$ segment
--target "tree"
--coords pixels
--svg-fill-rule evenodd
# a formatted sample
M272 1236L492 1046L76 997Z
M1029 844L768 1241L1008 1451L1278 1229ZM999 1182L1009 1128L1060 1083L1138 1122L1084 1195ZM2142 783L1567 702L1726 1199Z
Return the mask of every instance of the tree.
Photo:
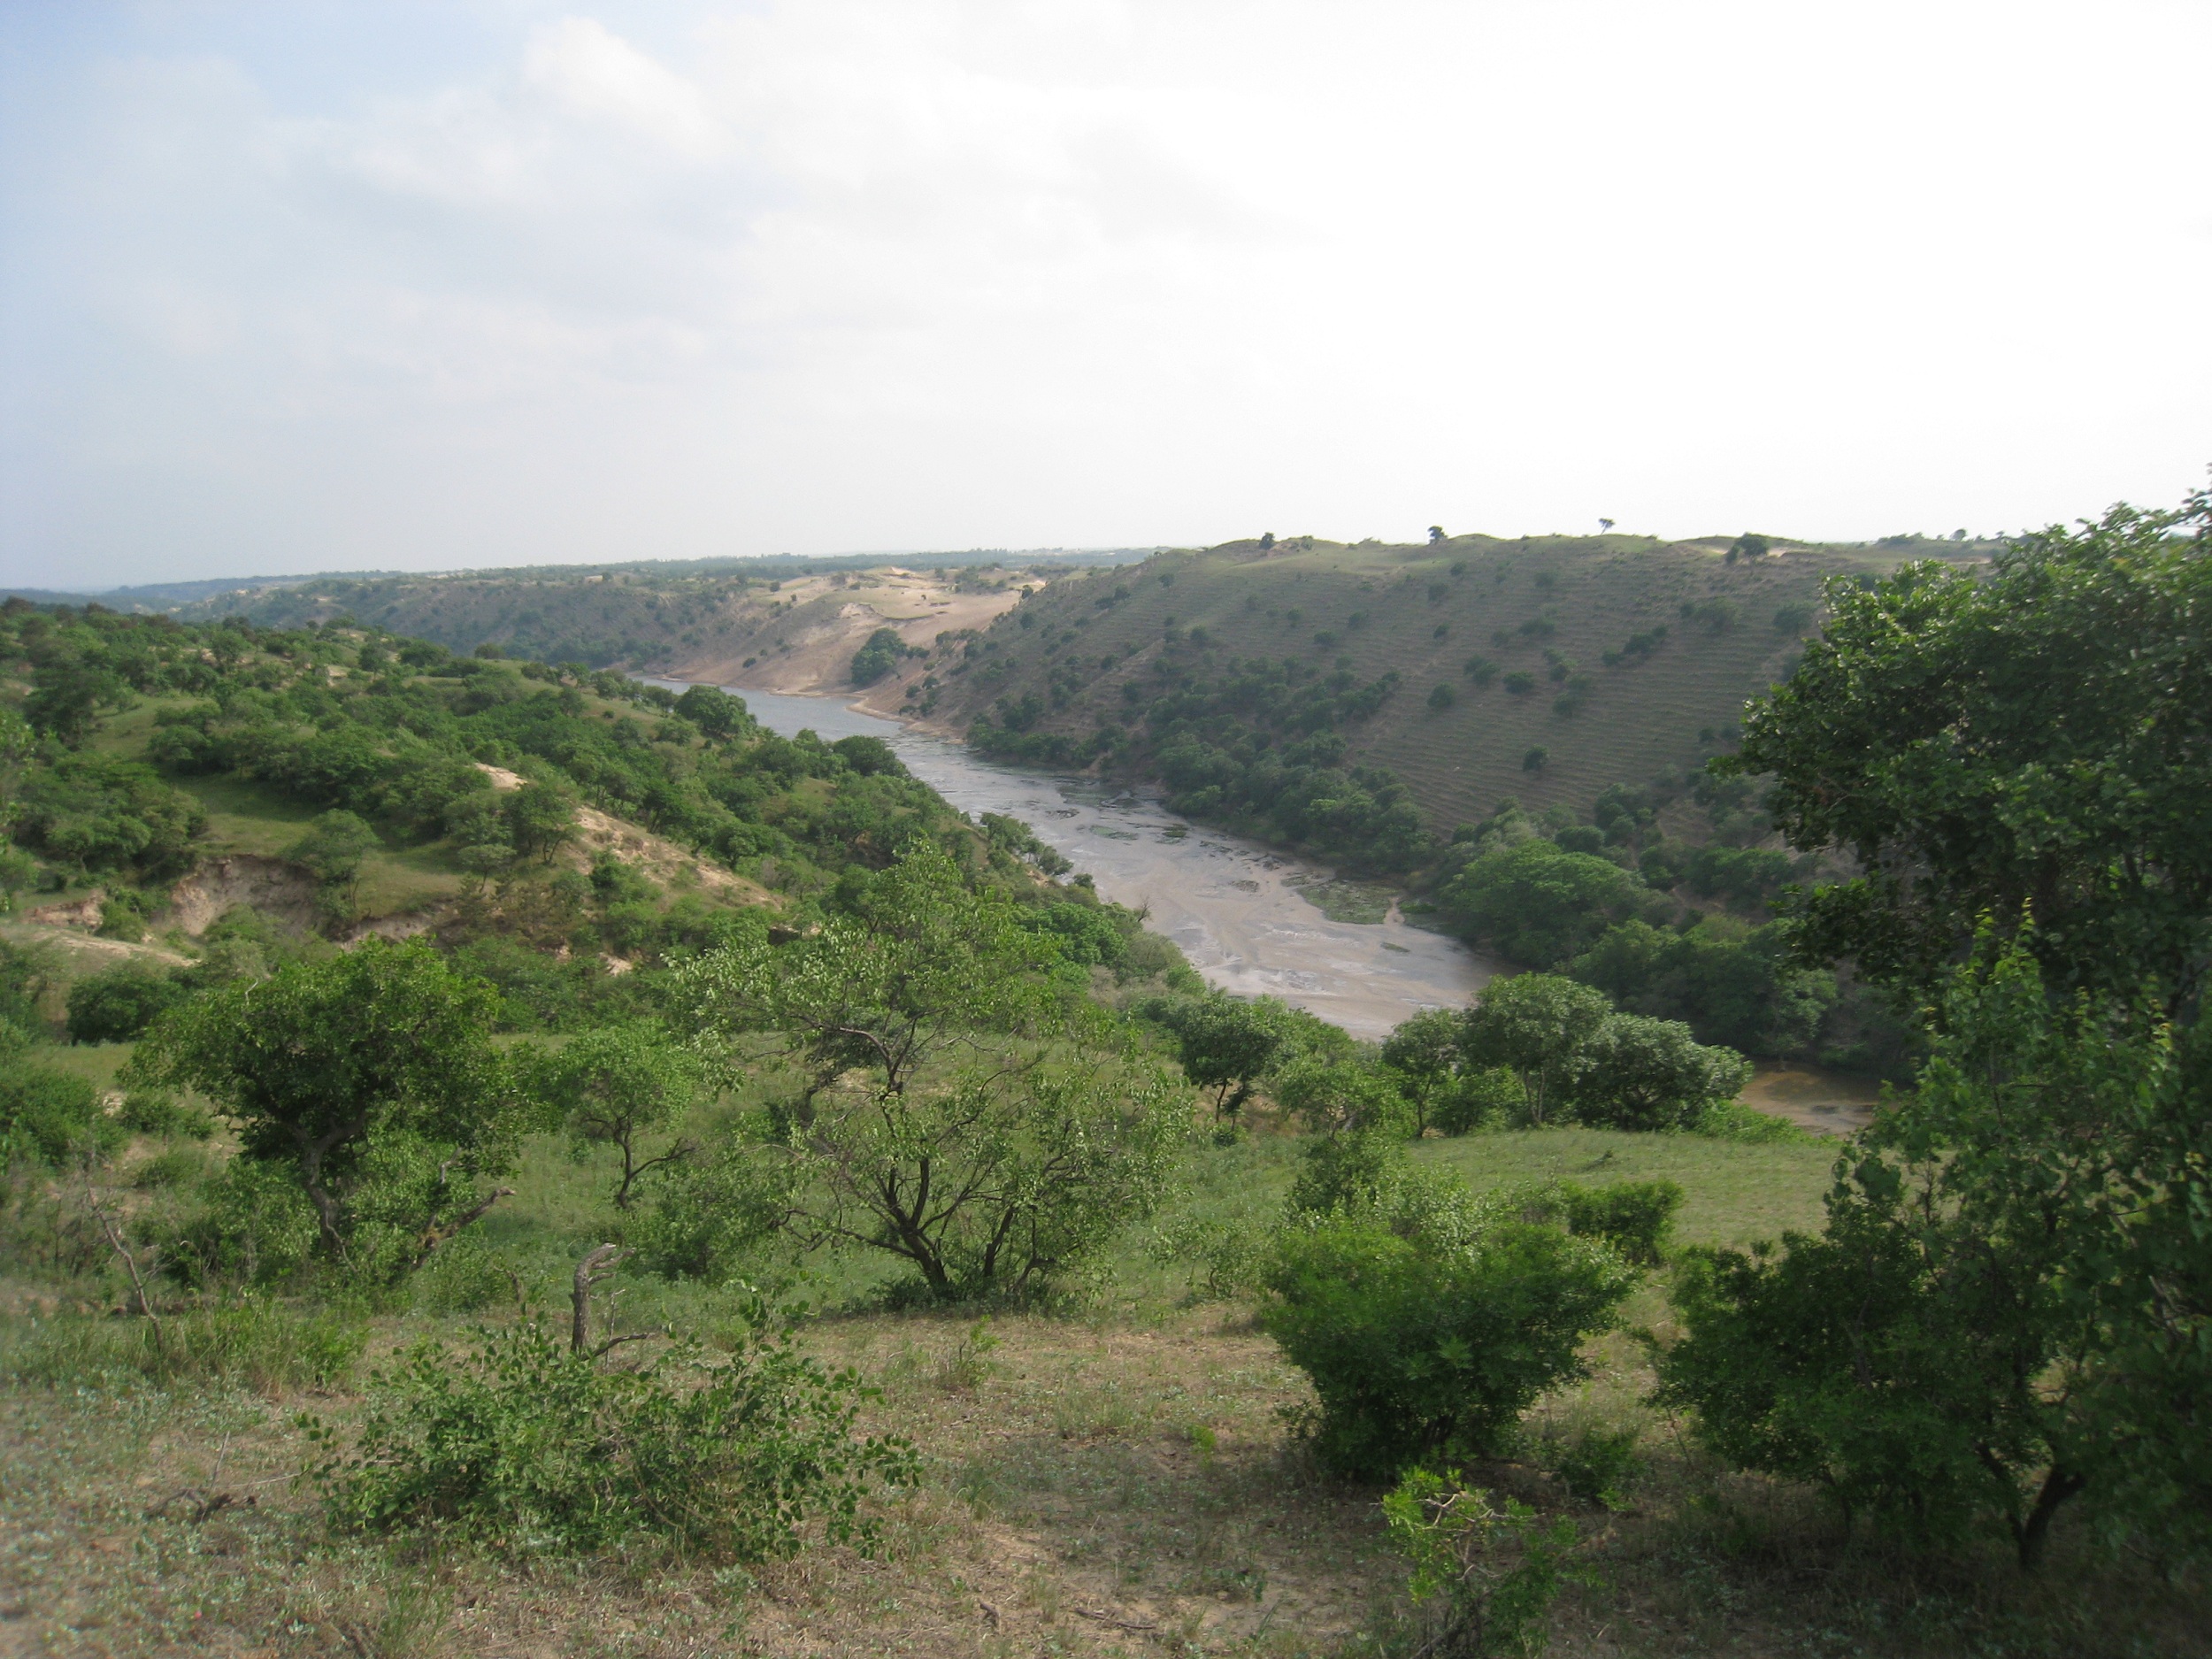
M1541 973L1525 973L1492 979L1465 1015L1461 1047L1470 1064L1479 1067L1498 1066L1511 1070L1520 1080L1530 1122L1540 1126L1571 1102L1573 1091L1588 1062L1589 1051L1612 1009L1601 994L1568 979Z
M1486 941L1512 959L1545 968L1566 961L1589 948L1610 924L1635 914L1651 897L1637 879L1605 857L1568 851L1548 840L1533 839L1481 853L1439 891L1438 902L1450 922L1470 934Z
M536 856L549 864L560 849L572 840L576 833L575 804L565 792L548 785L531 782L507 796L500 813L516 854Z
M1446 1009L1426 1010L1398 1025L1382 1045L1379 1057L1399 1079L1401 1093L1413 1113L1415 1139L1424 1135L1457 1081L1463 1017Z
M2142 1011L2084 999L2054 1009L2030 953L2018 943L1959 972L1946 993L1943 1026L1910 1109L1885 1115L1841 1165L1819 1237L1789 1236L1779 1256L1709 1255L1674 1293L1688 1336L1662 1357L1663 1398L1697 1409L1701 1436L1739 1464L1817 1483L1895 1540L1923 1547L1954 1541L1979 1522L1994 1520L2012 1534L2024 1569L2036 1566L2059 1506L2104 1482L2108 1511L2129 1531L2153 1530L2183 1551L2212 1541L2212 1460L2204 1436L2212 1389L2201 1335L2212 1322L2212 1277L2199 1238L2177 1253L2165 1248L2201 1231L2173 1209L2210 1197L2201 1114L2189 1109L2172 1040L2139 1024ZM2197 1168L2142 1155L2174 1133L2197 1148ZM2142 1184L2147 1166L2181 1183Z
M1271 531L1263 533L1258 544L1262 551L1271 550L1276 543L1276 538ZM1171 579L1164 574L1162 579L1164 584Z
M1217 991L1171 1006L1162 1017L1175 1036L1177 1058L1191 1085L1215 1091L1212 1103L1216 1118L1234 1118L1250 1096L1255 1084L1283 1057L1290 1037L1284 1005L1271 998L1241 999Z
M723 740L749 733L756 726L743 701L713 686L692 684L676 699L673 712L690 722L710 739Z
M128 1041L141 1034L157 1017L189 996L189 987L174 978L156 972L141 963L131 962L76 981L66 996L66 1026L72 1042L97 1043Z
M357 1223L407 1225L413 1239L394 1248L394 1267L412 1266L491 1207L506 1189L481 1193L479 1181L503 1172L511 1157L517 1099L510 1067L490 1039L499 996L490 985L454 972L426 942L369 940L334 960L289 964L265 979L231 983L173 1010L149 1031L123 1074L127 1086L194 1087L235 1125L242 1156L288 1168L314 1207L325 1248L342 1261L353 1261Z
M1793 848L1847 853L1858 874L1798 895L1792 919L1801 949L1813 959L1855 958L1868 977L1923 991L1963 955L1983 916L2009 929L2032 914L2036 951L2055 986L2132 994L2148 975L2170 1009L2186 1005L2212 961L2212 765L2206 762L2207 711L2212 704L2212 496L2199 492L2178 511L2154 514L2121 506L2073 533L2056 526L2006 549L1980 577L1934 562L1909 565L1867 589L1839 580L1825 590L1831 618L1788 681L1750 706L1739 754L1713 763L1719 772L1773 774L1772 812Z
M1061 956L1051 938L1022 927L1015 903L999 894L968 889L951 857L936 846L916 841L857 898L853 911L782 946L771 945L765 927L688 965L680 979L680 992L705 1027L721 1032L770 1031L787 1038L812 1071L810 1095L849 1071L864 1071L885 1095L899 1096L926 1071L967 1054L988 1056L1016 1036L1045 1034L1057 1024L1058 1001L1044 976Z
M1708 1107L1734 1100L1753 1075L1750 1063L1732 1049L1699 1045L1686 1024L1615 1012L1602 1021L1586 1049L1573 1090L1577 1115L1584 1120L1634 1131L1689 1127Z
M1548 749L1544 746L1534 746L1526 750L1522 760L1522 768L1525 772L1541 773L1550 758ZM1525 693L1533 687L1532 677L1525 673L1517 673L1505 676L1509 688ZM1513 683L1517 680L1521 682L1517 687Z
M361 864L368 853L380 845L375 831L364 820L350 811L334 809L316 818L308 833L288 849L286 857L304 867L317 879L327 908L349 917L352 914Z
M689 966L678 983L703 1025L735 1039L749 1030L772 1033L810 1072L801 1097L780 1107L769 1152L785 1164L788 1224L804 1239L883 1250L910 1263L931 1293L942 1298L1033 1286L1067 1271L1157 1203L1187 1126L1187 1098L1156 1077L1117 1073L1059 1039L1085 1034L1085 1016L1050 974L1064 957L1050 938L1022 926L1010 899L970 889L943 849L918 841L858 896L854 911L780 948L769 945L764 929Z
M653 1157L640 1157L641 1138L680 1121L700 1096L702 1079L698 1061L658 1025L642 1023L601 1027L580 1034L536 1064L531 1081L539 1098L560 1118L580 1144L613 1145L621 1152L621 1176L612 1198L618 1208L628 1209L634 1183L646 1171L675 1161L686 1154L681 1143Z
M1441 526L1432 525L1428 529L1428 538L1431 544L1435 544L1446 540L1446 534Z
M1432 710L1441 712L1451 708L1456 701L1456 695L1453 687L1448 683L1440 682L1432 689L1426 700L1429 707Z
M42 651L32 672L32 688L22 703L23 715L34 730L73 748L80 747L97 726L102 710L126 703L130 694L122 679L103 663L88 659L63 646Z
M1410 1129L1411 1115L1394 1073L1376 1063L1372 1051L1349 1056L1309 1055L1285 1068L1272 1087L1275 1098L1283 1110L1316 1132L1335 1136L1379 1131L1402 1136Z
M904 641L895 629L880 627L874 631L853 657L850 667L851 683L857 687L875 683L895 669L907 653Z

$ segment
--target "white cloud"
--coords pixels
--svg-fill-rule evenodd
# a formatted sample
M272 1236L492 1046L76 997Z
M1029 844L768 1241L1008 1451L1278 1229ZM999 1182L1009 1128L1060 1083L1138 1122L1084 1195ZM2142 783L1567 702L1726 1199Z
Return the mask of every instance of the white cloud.
M1748 523L1818 534L2011 525L2179 493L2212 450L2212 355L2198 321L2206 143L2190 112L2212 19L2161 4L1762 5L1194 0L844 0L642 12L487 0L477 17L496 49L468 67L411 73L404 43L334 88L279 50L119 36L12 130L0 527L17 580L212 569L875 547L1204 540L1255 528L1405 534L1430 522L1540 530L1595 519L1684 534Z

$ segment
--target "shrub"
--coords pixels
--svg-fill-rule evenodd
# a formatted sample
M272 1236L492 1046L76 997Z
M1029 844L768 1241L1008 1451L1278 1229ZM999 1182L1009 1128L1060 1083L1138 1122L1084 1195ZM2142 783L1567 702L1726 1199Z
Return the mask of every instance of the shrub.
M1448 1135L1458 1135L1508 1122L1527 1111L1527 1096L1516 1073L1502 1065L1465 1070L1454 1081L1453 1087L1439 1103L1433 1120L1437 1128Z
M20 1056L0 1056L0 1165L22 1160L55 1165L74 1156L104 1154L121 1142L123 1125L98 1110L98 1094L89 1082L73 1074L26 1062Z
M1450 685L1440 682L1432 689L1426 701L1430 709L1440 712L1450 709L1456 701L1455 693Z
M875 1530L858 1508L874 1486L909 1486L918 1478L918 1460L904 1440L853 1434L859 1403L872 1395L852 1371L829 1371L795 1348L789 1325L752 1302L744 1335L726 1361L709 1362L696 1344L680 1343L641 1370L611 1369L560 1340L539 1320L481 1333L474 1352L456 1356L430 1342L416 1347L393 1371L373 1373L357 1439L349 1454L328 1422L305 1424L323 1455L309 1471L335 1525L374 1532L449 1531L511 1550L590 1550L647 1540L746 1562L795 1554L806 1523L819 1517L832 1539L871 1548Z
M1439 1628L1417 1652L1447 1659L1479 1659L1484 1655L1535 1654L1548 1645L1550 1609L1563 1583L1575 1576L1563 1563L1578 1539L1574 1524L1565 1517L1540 1528L1534 1509L1509 1497L1501 1511L1484 1491L1464 1487L1457 1473L1447 1479L1424 1469L1409 1471L1382 1504L1392 1542L1411 1563L1409 1591L1417 1602L1440 1598ZM1502 1543L1518 1557L1509 1567Z
M1685 1198L1682 1187L1670 1179L1617 1183L1594 1189L1563 1181L1546 1190L1537 1205L1563 1223L1572 1234L1601 1239L1632 1266L1653 1267L1663 1263L1675 1214Z
M907 647L896 631L887 626L875 630L852 659L850 669L850 682L856 687L865 687L875 683L895 669L906 654Z
M1500 672L1497 664L1486 656L1477 655L1469 658L1463 665L1463 673L1479 687L1486 687L1497 679Z
M139 1036L156 1018L188 996L188 988L169 976L157 973L142 964L132 962L83 979L70 988L66 999L65 1025L72 1042L101 1043L128 1041Z
M1508 1221L1489 1226L1461 1249L1428 1251L1376 1225L1332 1225L1287 1236L1270 1282L1264 1326L1312 1382L1321 1406L1308 1427L1317 1454L1343 1475L1387 1479L1434 1455L1478 1457L1495 1452L1537 1395L1583 1371L1576 1351L1587 1336L1609 1327L1635 1277L1611 1251L1548 1225Z

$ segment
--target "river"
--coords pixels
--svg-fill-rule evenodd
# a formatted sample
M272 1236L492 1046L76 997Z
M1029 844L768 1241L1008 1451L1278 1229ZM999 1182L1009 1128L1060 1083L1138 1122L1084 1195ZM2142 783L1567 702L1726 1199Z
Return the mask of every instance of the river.
M1379 1038L1412 1014L1431 1007L1462 1007L1500 968L1455 941L1405 924L1393 905L1380 922L1331 919L1301 888L1314 888L1381 910L1382 895L1330 886L1331 872L1283 853L1188 822L1166 810L1156 795L1087 778L1056 776L993 764L953 743L851 709L838 700L733 689L765 726L787 736L809 728L827 741L863 733L887 741L913 773L964 813L996 812L1018 818L1094 882L1100 896L1148 912L1149 926L1173 940L1207 982L1241 995L1273 995L1363 1038Z

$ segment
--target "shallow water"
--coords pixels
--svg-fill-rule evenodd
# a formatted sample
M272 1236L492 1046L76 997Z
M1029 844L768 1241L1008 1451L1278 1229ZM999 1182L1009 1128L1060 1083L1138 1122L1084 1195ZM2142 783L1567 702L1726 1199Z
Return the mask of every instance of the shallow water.
M839 700L737 691L761 723L786 736L810 728L826 740L863 733L885 739L913 773L967 814L995 812L1018 818L1093 879L1101 896L1148 912L1149 926L1175 941L1207 982L1240 995L1274 995L1364 1038L1377 1038L1424 1008L1463 1006L1500 968L1453 940L1408 926L1393 911L1379 924L1331 920L1293 884L1325 885L1329 872L1300 859L1179 818L1152 795L1092 780L1020 771L982 761L957 744L910 731L898 722L854 711Z

